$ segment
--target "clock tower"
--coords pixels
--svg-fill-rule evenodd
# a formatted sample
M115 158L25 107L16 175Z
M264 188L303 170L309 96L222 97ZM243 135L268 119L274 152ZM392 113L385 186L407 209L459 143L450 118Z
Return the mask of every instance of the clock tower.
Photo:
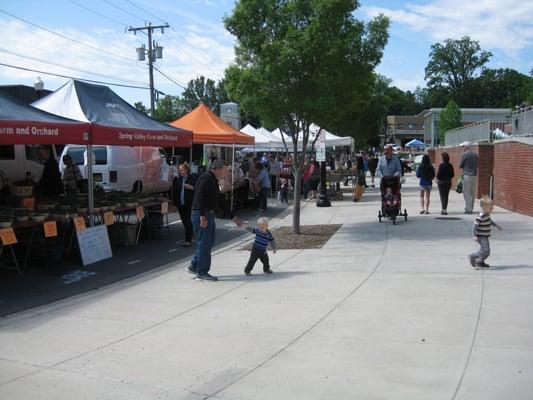
M240 115L239 106L237 103L229 102L220 105L220 118L225 122L230 125L234 128L240 131L241 127L241 119Z

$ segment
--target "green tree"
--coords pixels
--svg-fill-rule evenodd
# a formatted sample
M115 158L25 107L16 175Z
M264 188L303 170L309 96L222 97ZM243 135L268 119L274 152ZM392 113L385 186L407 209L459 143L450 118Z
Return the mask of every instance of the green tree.
M479 72L484 69L486 64L490 59L492 55L490 52L482 50L478 41L471 40L467 35L461 39L457 40L449 39L445 40L444 44L437 43L432 45L428 64L425 69L425 77L429 91L433 91L442 94L448 92L451 97L465 107L471 106L475 102L476 94L473 89L473 83Z
M213 79L207 79L203 76L201 76L188 82L187 88L183 92L179 100L183 113L187 113L191 111L201 103L206 105L218 115L220 114L220 104L228 101L227 93L220 82L218 85Z
M350 108L364 102L361 93L367 93L372 81L374 67L380 62L384 47L388 39L389 20L381 15L366 25L353 17L359 2L352 0L241 0L236 3L232 14L225 19L226 28L237 38L236 55L238 82L232 84L231 94L248 110L259 116L266 125L278 127L289 134L295 150L300 139L305 150L308 144L310 125L314 122L327 129L335 122L350 116ZM300 234L300 190L304 154L294 150L293 172L295 177L295 199L293 217L293 230L295 234Z
M144 114L148 115L148 111L145 105L140 101L135 103L134 102L134 107L140 112L144 113Z
M478 94L478 103L473 105L479 107L494 107L511 108L520 104L528 99L528 90L533 80L531 77L509 68L503 69L488 69L484 70L476 81L476 91Z
M461 118L462 119L461 111L457 103L450 99L445 109L441 113L439 123L439 132L440 142L444 144L445 137L445 133L449 130L457 128L462 126Z
M183 114L182 108L178 98L170 95L166 95L159 100L156 104L154 115L154 119L165 123L173 121Z

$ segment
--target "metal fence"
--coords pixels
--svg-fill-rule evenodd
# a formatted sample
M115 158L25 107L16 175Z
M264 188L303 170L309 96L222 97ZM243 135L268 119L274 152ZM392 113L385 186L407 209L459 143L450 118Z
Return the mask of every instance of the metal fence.
M533 106L529 106L529 108L522 110L517 111L512 114L511 121L512 131L512 135L516 136L520 136L533 135Z
M485 120L470 124L465 126L450 130L445 133L445 146L457 146L464 142L476 143L483 142L491 142L491 120Z

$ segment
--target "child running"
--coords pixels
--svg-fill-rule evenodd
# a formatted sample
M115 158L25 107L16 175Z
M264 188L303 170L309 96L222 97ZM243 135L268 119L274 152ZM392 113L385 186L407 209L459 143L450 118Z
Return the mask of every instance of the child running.
M481 198L480 203L481 211L474 221L472 233L473 233L473 239L479 243L480 248L477 252L470 254L469 258L471 266L477 268L487 268L490 266L484 262L490 256L490 246L489 239L491 232L491 227L495 226L500 232L503 228L491 220L491 213L493 209L493 202L491 198L485 195Z
M263 264L263 270L265 274L271 274L274 272L270 269L269 258L267 253L267 249L270 243L274 253L276 253L276 243L274 238L268 228L269 221L267 217L262 217L257 220L257 228L246 226L246 229L255 235L255 240L251 249L250 257L244 271L245 275L250 276L257 259L260 259Z

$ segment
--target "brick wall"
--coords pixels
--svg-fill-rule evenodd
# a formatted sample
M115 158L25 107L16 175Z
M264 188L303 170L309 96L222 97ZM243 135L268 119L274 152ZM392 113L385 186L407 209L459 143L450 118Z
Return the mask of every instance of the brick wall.
M530 144L513 141L505 141L494 144L494 198L495 204L503 208L526 215L533 216L533 203L531 200L531 196L533 185L533 142Z
M493 144L484 144L472 146L472 150L476 151L479 155L478 184L477 198L490 193L490 177L493 176L493 189L494 201L497 206L526 215L533 216L533 202L529 200L533 184L533 140L528 142L512 141L497 142ZM453 184L454 188L461 172L459 165L462 149L458 147L451 148L440 148L427 150L433 164L437 168L441 161L441 155L445 150L450 156L450 161L454 166L456 173Z
M489 194L490 188L490 177L492 176L494 163L494 146L491 144L481 144L471 146L471 149L477 153L479 157L478 176L478 183L477 198L479 198L485 194ZM452 147L448 148L439 148L429 150L430 158L437 171L439 165L442 161L441 154L446 151L450 157L450 163L454 166L455 176L452 183L452 188L455 188L458 179L462 172L462 171L459 167L461 157L463 153L463 149L459 147Z

